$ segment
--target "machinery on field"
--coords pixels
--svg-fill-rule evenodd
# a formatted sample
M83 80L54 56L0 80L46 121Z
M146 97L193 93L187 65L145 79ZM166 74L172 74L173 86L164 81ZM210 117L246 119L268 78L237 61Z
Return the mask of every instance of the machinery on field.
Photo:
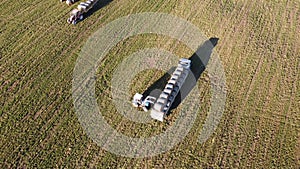
M162 121L169 110L181 88L187 77L188 76L191 64L191 60L186 59L182 58L184 59L180 59L177 67L171 76L163 91L161 93L158 98L153 97L151 96L147 96L144 100L144 96L138 93L135 94L133 98L132 103L134 107L142 107L144 111L146 111L151 110L150 114L152 118L157 120Z
M132 103L133 106L135 107L139 107L141 108L146 112L151 109L151 106L152 108L156 100L156 98L152 96L148 96L144 99L142 94L136 93L133 98Z
M71 5L78 1L79 0L60 0L61 2L66 1L67 6L68 5Z
M98 1L99 0L88 0L85 2L81 2L77 7L77 9L74 9L70 12L70 16L67 21L69 23L76 24L76 23L84 18L83 14L88 12Z

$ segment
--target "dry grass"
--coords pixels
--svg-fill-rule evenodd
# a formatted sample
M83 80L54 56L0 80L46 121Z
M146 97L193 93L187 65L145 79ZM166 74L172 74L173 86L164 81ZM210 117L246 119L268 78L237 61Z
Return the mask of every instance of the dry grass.
M67 13L75 6L69 7L57 1L42 1L32 0L19 2L14 0L5 0L1 2L0 35L0 122L1 126L0 137L0 164L2 168L65 167L85 166L137 168L183 167L190 168L299 168L300 164L299 148L300 118L300 94L299 86L300 62L299 58L300 50L300 1L239 1L233 0L211 1L200 1L193 0L185 1L167 0L151 1L141 0L135 1L115 0L75 26L66 24ZM224 66L227 79L228 93L225 113L214 135L204 145L196 142L209 106L209 83L205 80L206 72L200 77L201 108L195 124L185 140L168 152L151 158L135 159L120 157L103 150L87 137L76 118L71 96L72 74L76 59L83 44L92 33L107 23L127 14L152 11L169 13L187 19L197 26L208 37L216 37L220 39L216 49ZM146 125L132 123L120 115L113 113L115 109L110 103L110 79L116 64L121 62L123 58L136 51L148 47L161 47L183 57L188 57L193 53L171 38L147 35L130 38L119 44L112 49L104 65L98 70L96 91L99 97L98 101L108 122L119 131L132 136L148 136L163 131L170 125L156 122ZM146 88L145 83L136 83L136 90ZM149 79L138 79L150 84L154 79ZM169 117L170 122L176 119L176 113ZM149 75L156 72L148 71Z

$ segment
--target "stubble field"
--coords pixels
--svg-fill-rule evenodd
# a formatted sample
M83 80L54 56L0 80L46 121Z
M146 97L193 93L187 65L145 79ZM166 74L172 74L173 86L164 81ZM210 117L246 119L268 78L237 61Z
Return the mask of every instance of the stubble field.
M208 0L201 1L195 0L182 1L174 0L164 0L152 1L144 0L128 1L124 0L100 1L91 15L75 26L66 23L69 11L78 5L69 6L56 0L45 1L31 0L26 1L6 0L1 2L0 35L0 128L0 164L1 168L32 168L36 167L51 168L81 167L126 168L294 168L300 167L300 44L300 1L250 1L224 0L220 1ZM171 14L185 19L198 27L206 36L220 38L214 50L218 53L225 70L227 86L227 99L224 114L214 134L203 144L196 142L210 106L210 88L207 72L203 72L200 78L198 87L201 97L199 101L200 109L193 127L185 139L169 151L153 157L143 158L126 158L113 154L98 147L86 134L79 123L73 106L72 91L73 70L81 49L87 40L95 31L119 17L142 12L161 12ZM108 123L118 131L133 137L148 137L162 132L171 125L177 115L176 111L167 117L168 123L152 122L148 124L140 124L132 122L116 112L116 108L111 103L111 79L116 66L127 56L142 49L157 47L167 50L181 57L189 58L194 53L181 43L169 37L148 34L131 37L117 44L109 53L97 72L96 94L99 107ZM149 70L134 79L130 93L143 92L166 72Z

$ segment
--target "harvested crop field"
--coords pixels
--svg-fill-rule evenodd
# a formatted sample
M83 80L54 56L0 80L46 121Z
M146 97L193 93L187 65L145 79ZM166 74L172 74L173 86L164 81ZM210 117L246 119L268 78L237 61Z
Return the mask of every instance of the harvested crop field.
M172 0L159 0L155 1L141 0L132 1L122 0L100 0L84 20L74 25L70 25L66 22L70 11L79 4L69 6L57 0L44 1L32 0L23 1L3 0L0 7L1 14L0 23L0 134L0 168L77 168L81 167L98 168L300 168L300 4L298 0L267 1L233 0L210 1L188 0L184 1ZM157 12L170 14L185 19L197 27L208 38L214 37L219 39L214 49L218 54L226 75L227 95L225 110L216 130L205 143L199 143L198 138L210 107L210 84L207 69L202 73L197 84L201 98L197 103L200 107L195 123L185 138L169 151L154 156L142 158L132 158L119 156L101 148L84 131L76 115L73 103L72 92L73 71L81 50L88 39L93 33L107 24L121 17L142 12ZM177 110L171 113L164 122L152 121L146 124L133 122L119 114L112 103L111 82L118 64L129 55L146 48L160 48L185 58L191 57L194 51L175 39L165 36L144 34L125 39L113 47L100 65L96 75L96 88L97 102L107 123L119 132L131 137L149 137L165 131L171 126L179 115ZM144 91L166 72L156 70L146 70L134 78L130 86L130 94ZM130 105L130 100L124 101Z

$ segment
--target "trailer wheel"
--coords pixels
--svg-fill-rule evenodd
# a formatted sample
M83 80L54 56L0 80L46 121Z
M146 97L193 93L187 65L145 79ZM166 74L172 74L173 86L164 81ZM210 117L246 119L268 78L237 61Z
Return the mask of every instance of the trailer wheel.
M81 20L83 20L83 15L80 15L79 18Z

